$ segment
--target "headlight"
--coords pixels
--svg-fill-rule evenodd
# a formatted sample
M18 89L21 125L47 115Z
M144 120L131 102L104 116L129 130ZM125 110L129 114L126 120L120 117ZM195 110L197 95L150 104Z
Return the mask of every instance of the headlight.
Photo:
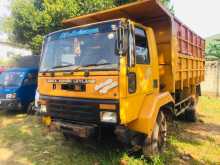
M46 105L41 105L40 108L40 113L47 113L47 109Z
M103 111L101 112L100 113L100 118L101 122L113 123L117 123L117 116L116 112L109 112Z
M6 94L6 99L15 99L16 97L16 93L12 93L14 94Z

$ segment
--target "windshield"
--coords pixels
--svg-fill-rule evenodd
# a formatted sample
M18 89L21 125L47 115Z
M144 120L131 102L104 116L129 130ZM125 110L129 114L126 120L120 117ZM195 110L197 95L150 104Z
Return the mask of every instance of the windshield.
M24 78L25 74L24 72L2 72L4 73L0 74L0 86L5 86L3 87L12 86L19 86L21 85Z
M42 59L40 71L48 71L57 70L74 69L78 68L82 69L86 67L86 69L94 68L97 69L104 69L102 68L110 69L114 69L118 67L118 57L115 52L116 38L116 33L117 27L118 22L111 22L103 24L97 25L93 25L88 27L68 30L58 32L51 35L46 38L43 53L43 59Z

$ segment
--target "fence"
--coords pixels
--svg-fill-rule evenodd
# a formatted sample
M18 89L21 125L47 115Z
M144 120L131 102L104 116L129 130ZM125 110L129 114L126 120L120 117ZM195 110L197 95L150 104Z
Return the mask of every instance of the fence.
M204 95L211 96L220 97L220 60L216 60L212 61L206 61L206 67L205 80L202 84L202 94Z

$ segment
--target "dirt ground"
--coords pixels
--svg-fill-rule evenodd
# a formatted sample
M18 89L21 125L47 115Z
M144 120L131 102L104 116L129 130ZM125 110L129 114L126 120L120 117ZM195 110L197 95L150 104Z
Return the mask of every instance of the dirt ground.
M54 132L50 131L40 123L38 118L34 116L30 116L13 112L0 111L0 165L85 165L118 165L138 165L151 164L160 165L164 164L173 165L181 164L192 165L200 164L209 165L220 165L220 99L201 97L199 104L199 121L196 123L187 123L179 121L175 121L170 128L170 130L166 152L160 156L156 157L150 162L146 160L139 154L131 155L115 141L107 139L99 144L86 142L77 140L67 140L58 132Z

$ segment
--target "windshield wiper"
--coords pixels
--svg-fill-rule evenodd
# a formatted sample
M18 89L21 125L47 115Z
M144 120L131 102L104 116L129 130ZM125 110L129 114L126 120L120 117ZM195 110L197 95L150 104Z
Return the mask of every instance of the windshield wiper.
M80 66L76 66L77 67L73 68L73 71L76 71L80 69L81 68L88 67L97 66L112 65L112 63L104 63L100 64L91 64ZM65 68L68 67L75 66L74 64L72 65L64 65L56 66L46 70L47 71L43 71L46 72L53 71L55 69Z
M54 69L59 69L68 67L75 66L75 68L74 67L73 71L77 70L82 66L76 66L74 64L70 64L68 65L61 65L50 68L44 71L45 72L54 71Z
M53 69L51 70L55 69L64 68L72 66L74 66L74 64L70 64L68 65L61 65L50 68L50 70Z
M82 66L83 67L97 66L111 65L113 64L111 63L103 63L99 64L90 64Z

